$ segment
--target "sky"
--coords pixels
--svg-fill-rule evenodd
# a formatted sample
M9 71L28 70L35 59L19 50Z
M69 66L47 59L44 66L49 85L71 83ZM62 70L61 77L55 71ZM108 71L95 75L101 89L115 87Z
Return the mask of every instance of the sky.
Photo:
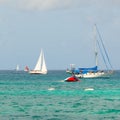
M45 56L46 63L48 70L60 70L68 68L71 64L75 64L76 67L91 67L95 65L94 54L93 26L96 24L102 37L112 65L114 69L120 69L120 58L119 54L120 48L120 0L0 0L0 70L7 69L15 69L16 65L19 64L21 70L24 69L24 66L28 65L30 69L33 69L36 63L40 53L40 50L43 49ZM102 63L102 59L100 59L99 62L101 69L104 69L104 64Z

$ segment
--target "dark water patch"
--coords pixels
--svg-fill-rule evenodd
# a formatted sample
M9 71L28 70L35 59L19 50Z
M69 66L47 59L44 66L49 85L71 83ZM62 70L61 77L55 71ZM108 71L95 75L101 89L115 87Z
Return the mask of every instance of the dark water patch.
M76 108L77 108L81 106L83 104L79 103L76 103L71 107Z
M87 111L87 109L83 108L77 111L80 113L86 113Z
M49 120L60 120L62 119L58 118L53 117L53 118L46 119Z
M110 109L105 112L110 113L117 113L118 114L119 113L120 115L120 110L114 109Z
M32 116L32 120L42 120L42 117L40 116L35 115L37 116Z
M99 110L101 111L96 112L96 114L110 114L115 113L116 114L120 114L120 110L114 109L106 109L108 110L105 109L103 110Z
M38 103L37 106L41 106L39 107L45 106L41 103ZM52 104L51 103L51 105L52 105Z
M116 116L110 115L111 116L106 116L102 118L105 120L119 120L120 118L120 116Z
M103 100L113 102L115 99L110 98L106 98Z
M31 120L30 117L31 119L30 115L1 115L0 118L0 120Z
M56 113L62 112L62 110L55 110L55 114Z

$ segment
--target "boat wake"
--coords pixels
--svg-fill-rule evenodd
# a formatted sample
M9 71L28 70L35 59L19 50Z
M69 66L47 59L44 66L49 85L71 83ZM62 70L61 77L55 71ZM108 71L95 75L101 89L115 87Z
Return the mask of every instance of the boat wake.
M65 82L65 80L61 80L58 82Z

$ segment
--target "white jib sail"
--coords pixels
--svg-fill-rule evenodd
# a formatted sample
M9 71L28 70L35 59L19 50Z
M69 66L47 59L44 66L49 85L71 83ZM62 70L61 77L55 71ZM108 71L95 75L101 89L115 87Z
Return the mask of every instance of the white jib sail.
M47 73L47 69L44 56L44 53L42 51L42 64L41 71L45 73Z

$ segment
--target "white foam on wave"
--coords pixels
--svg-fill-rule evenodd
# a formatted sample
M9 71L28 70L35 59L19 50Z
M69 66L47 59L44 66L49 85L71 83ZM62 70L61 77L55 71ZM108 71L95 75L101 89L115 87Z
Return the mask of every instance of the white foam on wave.
M54 90L56 89L52 87L47 89L50 91Z
M86 88L83 90L88 91L93 91L95 89L93 88Z

